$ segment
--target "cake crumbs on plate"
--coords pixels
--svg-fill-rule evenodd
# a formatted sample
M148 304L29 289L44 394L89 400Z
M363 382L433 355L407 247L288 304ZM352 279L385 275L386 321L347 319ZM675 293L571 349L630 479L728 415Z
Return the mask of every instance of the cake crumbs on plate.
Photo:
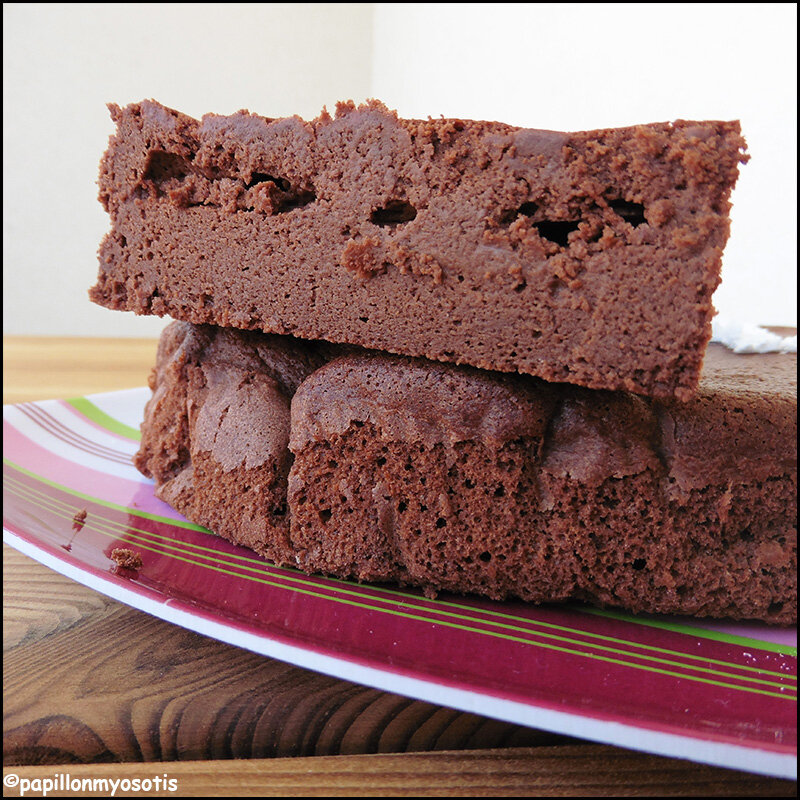
M110 556L117 566L117 567L134 570L140 569L143 563L141 554L128 548L114 548L111 552Z

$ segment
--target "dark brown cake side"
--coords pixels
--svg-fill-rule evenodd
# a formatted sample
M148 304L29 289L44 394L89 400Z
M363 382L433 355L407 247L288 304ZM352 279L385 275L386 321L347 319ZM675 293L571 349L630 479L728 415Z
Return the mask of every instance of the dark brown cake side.
M289 518L286 500L286 482L292 459L288 450L291 398L300 382L324 361L311 345L295 343L287 337L230 332L215 327L173 323L161 335L156 366L149 381L154 394L145 409L141 447L133 462L142 473L156 480L156 495L191 520L278 563L296 563L289 540Z
M272 120L243 112L228 117L207 115L200 122L151 101L111 110L118 127L101 166L100 194L113 226L101 247L99 277L90 297L106 307L205 323L326 340L605 389L624 389L652 396L688 398L696 387L712 317L711 296L719 281L721 254L729 233L729 195L736 179L744 145L736 122L676 122L572 134L516 128L501 123L454 120L403 121L376 101L360 108L341 103L334 118Z
M177 496L189 518L282 563L339 576L374 581L398 581L434 592L442 590L542 602L576 599L638 611L756 619L784 625L796 621L796 355L737 356L713 344L698 395L689 403L651 401L631 394L604 392L382 354L347 354L316 369L300 384L291 402L292 467L288 478L289 523L283 514L278 524L280 548L274 546L276 525L271 509L286 490L285 470L272 471L274 492L256 508L251 502L254 479L245 462L261 444L263 422L246 423L248 412L229 386L226 403L244 411L236 436L218 436L212 450L199 443L194 402L170 408L171 428L152 423L159 403L148 408L139 463L160 464L163 452L200 452L207 480L187 483L186 493L174 492L151 466L163 498ZM190 361L164 346L156 376L156 398L162 381L174 381L168 393L181 398L190 373L181 364L202 370L220 359L208 348ZM226 382L246 373L258 335L226 332ZM268 407L286 424L286 404Z

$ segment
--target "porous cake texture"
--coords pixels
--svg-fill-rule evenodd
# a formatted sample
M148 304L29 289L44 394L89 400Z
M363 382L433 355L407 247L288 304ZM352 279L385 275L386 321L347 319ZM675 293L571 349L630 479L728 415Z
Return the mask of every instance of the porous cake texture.
M174 323L164 333L136 466L156 479L157 493L190 519L281 564L345 578L420 586L429 593L446 591L539 602L578 600L634 611L755 619L786 625L796 621L796 354L736 355L717 345L710 346L699 391L691 402L656 401L628 393L601 391L373 352L343 352L282 338Z
M110 109L118 129L101 164L100 196L113 224L100 249L100 272L90 298L105 307L190 321L318 339L605 389L626 390L654 397L688 399L696 389L713 313L711 296L719 281L721 254L729 233L729 196L745 155L738 122L684 121L575 133L523 129L500 123L451 119L403 120L376 101L358 107L348 102L308 123L298 118L270 119L243 111L230 116L206 115L199 121L151 101Z

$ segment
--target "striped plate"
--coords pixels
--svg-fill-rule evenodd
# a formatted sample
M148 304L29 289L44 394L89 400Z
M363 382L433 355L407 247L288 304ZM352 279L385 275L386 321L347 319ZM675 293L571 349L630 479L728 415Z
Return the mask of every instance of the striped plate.
M152 485L131 466L147 389L4 407L4 538L9 544L59 572L134 607L217 639L347 680L516 723L641 750L782 777L796 778L797 712L797 631L661 617L637 617L578 606L539 607L445 596L434 601L410 591L324 579L276 567L190 523L153 496ZM111 551L124 546L142 556L139 570L117 569Z

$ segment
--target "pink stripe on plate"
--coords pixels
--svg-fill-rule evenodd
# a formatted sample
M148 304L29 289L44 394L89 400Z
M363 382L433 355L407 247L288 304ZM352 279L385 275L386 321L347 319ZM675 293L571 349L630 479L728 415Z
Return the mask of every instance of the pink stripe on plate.
M83 423L86 424L108 436L116 438L123 442L129 443L134 440L117 432L103 426L84 414L76 408L69 402L69 401L61 399L56 401L60 407L66 410L72 415Z
M4 440L4 454L11 460L41 477L85 495L89 488L93 496L102 498L107 502L171 519L185 521L184 517L154 496L152 481L142 476L139 481L107 474L55 454L23 434L5 419L3 428Z

